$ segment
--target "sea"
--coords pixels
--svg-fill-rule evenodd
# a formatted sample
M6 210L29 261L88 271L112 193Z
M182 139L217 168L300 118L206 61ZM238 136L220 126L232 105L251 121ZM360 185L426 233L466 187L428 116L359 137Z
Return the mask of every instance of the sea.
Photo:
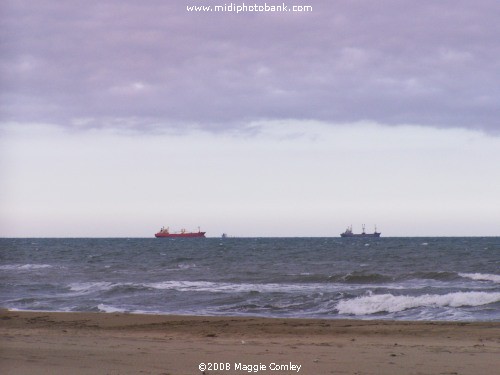
M423 321L500 321L500 237L436 238L194 238L190 239L146 238L32 238L0 239L0 307L15 310L201 315L208 316L241 316L346 319L408 320Z

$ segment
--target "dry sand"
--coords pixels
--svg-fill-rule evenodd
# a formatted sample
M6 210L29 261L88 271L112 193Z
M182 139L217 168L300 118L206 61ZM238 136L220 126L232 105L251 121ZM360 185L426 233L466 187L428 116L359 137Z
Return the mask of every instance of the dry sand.
M434 374L500 375L500 323L455 323L380 321L211 317L146 315L102 313L67 313L23 312L0 310L0 374L161 374L184 375L203 374L199 369L201 362L206 365L205 374L314 374Z

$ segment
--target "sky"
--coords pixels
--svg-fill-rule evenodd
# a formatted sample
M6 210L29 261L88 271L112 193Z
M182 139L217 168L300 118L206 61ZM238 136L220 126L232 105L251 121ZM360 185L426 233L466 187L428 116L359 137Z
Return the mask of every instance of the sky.
M207 231L207 236L219 236L224 232L234 236L338 236L349 224L358 232L364 223L371 232L376 224L383 236L500 236L500 33L498 1L311 0L259 1L244 4L311 5L310 12L188 12L190 6L242 5L239 1L197 0L98 0L39 1L5 0L0 6L0 237L150 237L162 226Z

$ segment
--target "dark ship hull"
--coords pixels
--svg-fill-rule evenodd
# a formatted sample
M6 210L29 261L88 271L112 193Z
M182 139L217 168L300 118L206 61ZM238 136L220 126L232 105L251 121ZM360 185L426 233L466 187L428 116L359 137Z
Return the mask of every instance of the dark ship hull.
M341 233L340 236L343 237L359 237L363 238L372 237L380 237L381 233L377 232L373 233L363 233L359 234L349 233Z

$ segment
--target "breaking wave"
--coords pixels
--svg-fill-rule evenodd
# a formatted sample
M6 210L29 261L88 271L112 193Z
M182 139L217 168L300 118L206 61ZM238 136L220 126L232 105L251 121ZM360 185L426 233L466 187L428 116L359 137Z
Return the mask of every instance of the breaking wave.
M480 281L491 281L495 283L500 283L500 275L491 274L473 273L459 273L459 277L460 276L464 278L467 278Z
M368 315L383 312L394 313L414 308L425 307L447 307L479 306L500 302L500 293L472 292L456 292L443 295L400 296L395 296L391 294L373 295L358 297L353 299L340 301L336 307L340 314L357 315Z

